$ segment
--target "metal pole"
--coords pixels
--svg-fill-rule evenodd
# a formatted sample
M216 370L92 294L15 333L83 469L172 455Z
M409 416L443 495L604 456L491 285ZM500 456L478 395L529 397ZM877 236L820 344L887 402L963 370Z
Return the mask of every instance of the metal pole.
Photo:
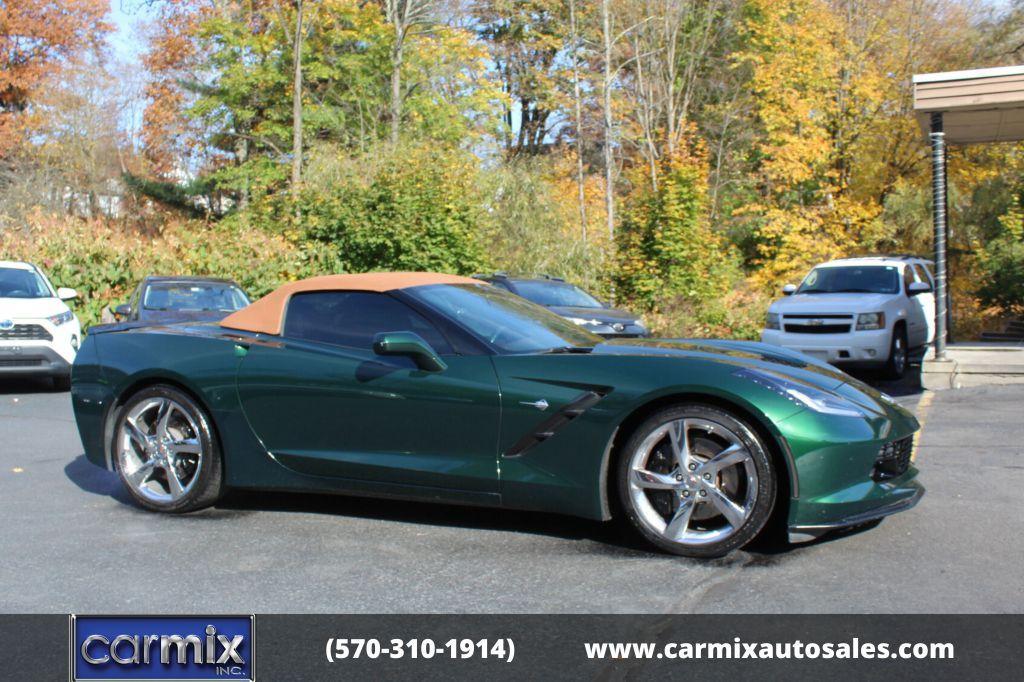
M930 140L932 152L933 216L934 237L935 283L934 297L936 302L935 321L935 360L946 360L947 284L947 265L946 260L947 224L946 152L942 112L932 112L930 124Z

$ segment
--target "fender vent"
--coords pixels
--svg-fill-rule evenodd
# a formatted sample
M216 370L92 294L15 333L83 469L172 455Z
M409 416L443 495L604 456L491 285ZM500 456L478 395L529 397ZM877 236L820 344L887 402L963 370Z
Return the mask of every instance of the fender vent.
M540 424L531 432L524 436L505 452L504 457L511 458L520 456L540 443L549 439L555 435L557 431L581 415L603 398L608 393L593 391L585 392Z

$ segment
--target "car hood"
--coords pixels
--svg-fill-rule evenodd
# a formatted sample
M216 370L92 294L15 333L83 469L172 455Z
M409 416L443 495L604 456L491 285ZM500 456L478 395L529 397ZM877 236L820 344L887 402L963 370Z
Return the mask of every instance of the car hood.
M593 354L605 354L647 356L665 356L719 361L740 367L765 370L813 385L824 390L836 392L843 384L857 381L830 365L795 351L758 342L694 339L631 339L600 344L594 349Z
M55 297L48 298L0 298L0 320L37 319L57 315L68 310L67 304Z
M835 294L796 294L774 301L769 308L769 312L784 314L826 314L872 312L879 312L894 295L888 294L841 293Z
M894 402L892 398L824 362L798 352L772 345L747 341L688 339L630 339L612 341L595 346L592 355L607 354L641 356L664 356L715 361L741 368L764 370L839 395L863 408L877 417L887 416L891 419L916 422L912 414Z
M601 322L616 323L632 323L639 320L639 316L634 313L622 309L606 308L580 307L558 306L551 306L549 309L559 315L566 317L576 317L586 319L595 319Z
M150 323L157 323L162 324L193 321L218 321L230 314L230 311L180 311L170 310L166 311L148 310L144 310L140 315L140 321Z

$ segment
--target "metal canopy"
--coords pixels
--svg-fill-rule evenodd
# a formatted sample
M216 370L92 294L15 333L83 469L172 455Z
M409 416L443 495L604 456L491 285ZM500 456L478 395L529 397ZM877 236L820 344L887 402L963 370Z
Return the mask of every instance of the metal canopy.
M1013 66L917 75L913 76L913 91L915 115L923 131L928 134L931 149L932 173L936 316L935 321L935 360L946 361L949 301L947 283L947 205L946 168L947 144L966 144L1024 140L1024 65Z
M947 144L966 144L1023 140L1024 136L1024 65L915 75L913 81L915 115L923 132L932 133L931 113L942 112L944 134Z

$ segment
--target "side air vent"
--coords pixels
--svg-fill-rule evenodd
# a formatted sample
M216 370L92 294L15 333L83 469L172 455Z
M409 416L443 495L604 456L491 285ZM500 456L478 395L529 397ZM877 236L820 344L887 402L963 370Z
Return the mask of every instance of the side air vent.
M509 458L519 457L532 448L554 436L560 429L581 415L602 399L608 393L593 390L585 392L540 424L532 431L524 436L505 452L504 457Z

